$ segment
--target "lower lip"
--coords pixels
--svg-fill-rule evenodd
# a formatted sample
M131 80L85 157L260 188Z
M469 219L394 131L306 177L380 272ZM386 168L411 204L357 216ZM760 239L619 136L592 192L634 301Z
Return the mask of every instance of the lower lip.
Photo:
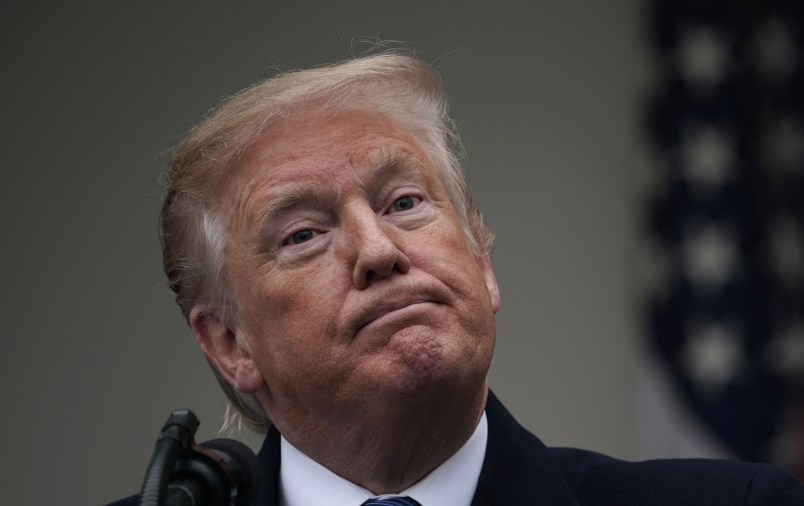
M421 302L408 305L398 309L390 311L369 322L360 329L358 333L369 331L371 332L387 330L394 331L412 325L421 324L432 318L432 310L435 303L425 302Z

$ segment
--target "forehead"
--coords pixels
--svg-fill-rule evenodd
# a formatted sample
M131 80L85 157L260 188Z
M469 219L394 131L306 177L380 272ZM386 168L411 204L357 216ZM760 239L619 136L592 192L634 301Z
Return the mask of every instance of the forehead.
M236 208L244 204L243 199L257 190L262 192L303 181L324 181L334 186L346 179L368 177L374 171L402 162L420 172L429 179L438 178L425 153L413 135L400 124L377 112L355 110L336 112L322 112L308 116L285 120L273 126L256 142L252 145L241 160L223 180L219 189L219 199L226 206L234 204Z

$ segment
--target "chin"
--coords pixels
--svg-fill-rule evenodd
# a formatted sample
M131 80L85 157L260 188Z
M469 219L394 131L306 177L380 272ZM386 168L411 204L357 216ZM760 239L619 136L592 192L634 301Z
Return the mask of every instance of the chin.
M455 346L455 340L445 343L441 342L431 334L426 332L416 332L414 327L394 335L394 346L396 354L394 366L388 369L394 371L391 387L402 397L435 394L453 395L464 390L474 390L484 385L489 366L489 361L477 355L467 355L466 350Z

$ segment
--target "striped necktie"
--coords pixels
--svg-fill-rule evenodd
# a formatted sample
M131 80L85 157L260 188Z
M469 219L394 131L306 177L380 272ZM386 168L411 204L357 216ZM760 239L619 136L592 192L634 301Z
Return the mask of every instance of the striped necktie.
M420 503L409 497L398 496L399 497L374 498L366 501L360 506L421 506Z

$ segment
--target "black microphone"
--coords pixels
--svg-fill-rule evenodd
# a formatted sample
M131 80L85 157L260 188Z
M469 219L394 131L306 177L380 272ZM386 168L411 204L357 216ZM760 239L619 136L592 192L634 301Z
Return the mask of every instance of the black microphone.
M258 459L248 446L238 441L222 438L209 441L195 446L180 459L174 468L172 477L167 489L167 505L174 506L192 505L197 506L207 505L212 506L251 506L256 498L261 484L261 470Z
M261 471L258 459L245 444L231 439L217 439L198 445L191 440L199 423L190 410L176 410L171 416L163 429L146 476L140 500L140 506L250 506L254 501L259 491L261 480Z

